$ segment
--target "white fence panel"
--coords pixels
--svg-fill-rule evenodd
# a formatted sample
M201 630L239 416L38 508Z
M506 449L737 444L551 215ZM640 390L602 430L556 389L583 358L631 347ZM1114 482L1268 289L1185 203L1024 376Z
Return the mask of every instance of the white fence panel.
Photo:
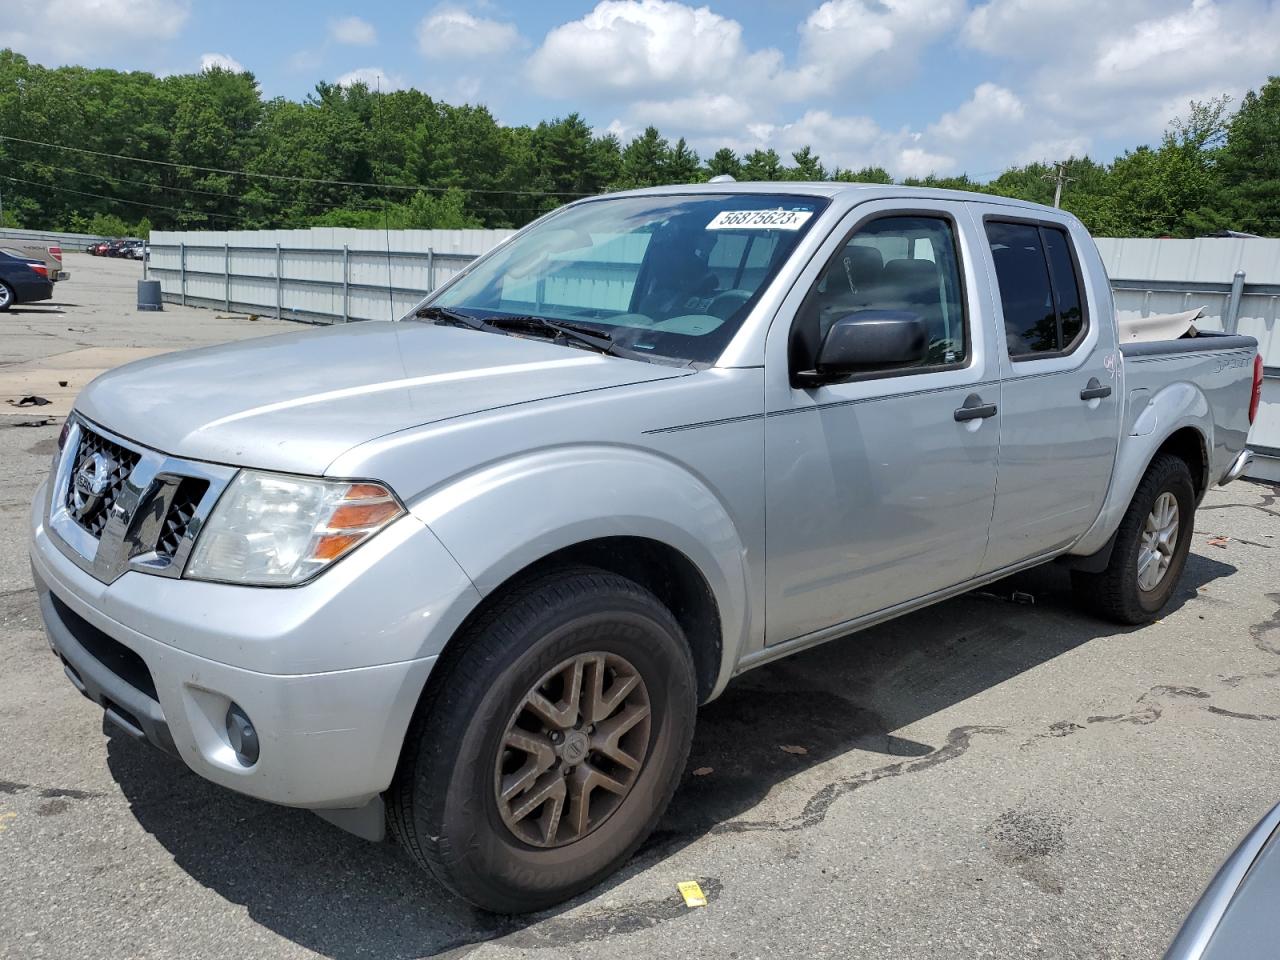
M162 296L168 301L275 315L312 322L343 322L349 320L394 319L404 314L427 293L457 273L476 256L490 249L514 232L507 230L435 230L383 231L317 227L312 230L159 232L152 233L149 274L161 282Z

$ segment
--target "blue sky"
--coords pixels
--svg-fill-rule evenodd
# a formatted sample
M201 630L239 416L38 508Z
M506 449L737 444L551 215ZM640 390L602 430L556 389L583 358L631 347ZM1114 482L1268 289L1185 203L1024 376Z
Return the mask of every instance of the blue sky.
M337 0L6 0L0 40L41 64L75 63L168 73L193 71L211 63L253 71L266 96L304 97L319 80L346 82L359 77L387 88L414 86L444 100L487 104L502 123L526 123L578 111L598 130L614 130L625 140L652 122L670 137L684 136L704 155L725 144L741 151L770 146L785 154L809 143L829 166L883 165L898 176L968 172L984 180L1009 165L1085 153L1107 161L1125 147L1157 140L1170 118L1186 110L1187 101L1258 88L1280 64L1280 0L752 0L714 0L702 6L666 0L410 2L406 0L363 5Z

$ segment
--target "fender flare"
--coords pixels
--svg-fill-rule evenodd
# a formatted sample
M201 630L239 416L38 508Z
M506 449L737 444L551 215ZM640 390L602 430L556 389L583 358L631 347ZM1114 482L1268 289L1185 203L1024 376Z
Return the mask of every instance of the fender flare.
M721 657L712 697L726 684L750 637L750 613L746 551L729 510L710 485L685 467L649 451L624 446L575 444L536 451L481 467L433 489L409 505L409 510L429 527L485 598L521 570L565 548L607 537L641 537L660 542L683 554L700 573L714 597L721 624Z
M1152 395L1144 408L1136 413L1121 442L1113 469L1112 481L1102 508L1093 525L1069 551L1070 555L1090 555L1105 547L1115 532L1137 489L1158 450L1179 430L1190 427L1200 436L1207 467L1214 443L1214 424L1212 407L1199 387L1186 381L1178 381L1163 388Z

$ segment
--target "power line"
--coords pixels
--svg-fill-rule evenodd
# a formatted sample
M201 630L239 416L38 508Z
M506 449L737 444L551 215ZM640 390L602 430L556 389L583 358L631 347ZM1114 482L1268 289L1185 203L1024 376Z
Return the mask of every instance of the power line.
M404 185L326 179L244 171L207 167L191 164L157 160L91 150L9 136L0 134L0 140L67 151L87 155L147 164L234 176L292 182L377 189L434 192L446 192L452 188L471 194L584 197L592 194L580 192L558 191L531 191L430 186L422 184Z
M15 177L6 174L0 175L3 179L16 183L21 183L39 188L74 194L81 196L108 201L114 203L122 203L188 215L196 214L200 216L240 222L245 218L232 215L193 210L115 197L73 189L52 184L47 184Z
M110 181L116 183L134 185L154 189L228 199L242 202L246 199L244 194L233 194L172 185L146 182L120 177L114 175L45 163L39 163L40 167L63 172ZM371 203L363 205L359 200L348 203L332 203L325 201L307 199L301 202L308 206L319 206L340 209L367 210L379 210L379 206Z

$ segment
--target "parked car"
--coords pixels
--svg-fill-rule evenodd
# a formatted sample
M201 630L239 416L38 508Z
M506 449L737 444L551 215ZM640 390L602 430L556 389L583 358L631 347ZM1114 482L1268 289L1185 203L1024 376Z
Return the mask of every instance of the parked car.
M538 221L472 264L400 323L343 325L146 359L100 376L80 394L31 513L33 571L49 638L71 681L126 733L172 752L203 777L256 798L306 808L371 840L390 832L449 888L490 911L525 912L563 901L616 870L653 829L682 775L698 705L717 698L736 674L1054 559L1064 564L1085 607L1127 625L1158 618L1179 585L1204 491L1241 475L1262 381L1255 339L1202 332L1192 339L1119 344L1110 285L1091 236L1065 211L992 196L871 184L713 184L644 190L582 200Z
M118 255L123 258L138 260L142 260L145 256L146 246L142 240L129 240L122 246Z
M22 242L12 238L7 238L3 240L5 250L25 259L39 260L46 266L49 280L54 281L70 278L70 274L63 270L63 255L60 245L54 244Z
M1274 907L1280 891L1280 808L1279 804L1268 812L1224 862L1192 910L1165 956L1165 960L1271 960L1276 954L1275 946L1280 934L1280 917Z
M0 250L0 312L7 311L14 305L47 300L52 297L53 283L48 274L48 269L43 261L5 250Z
M110 242L107 248L105 255L109 257L118 258L124 256L124 251L127 245L130 241L126 239L118 239Z
M105 256L112 243L109 241L101 241L91 245L87 248L87 252L94 256Z

